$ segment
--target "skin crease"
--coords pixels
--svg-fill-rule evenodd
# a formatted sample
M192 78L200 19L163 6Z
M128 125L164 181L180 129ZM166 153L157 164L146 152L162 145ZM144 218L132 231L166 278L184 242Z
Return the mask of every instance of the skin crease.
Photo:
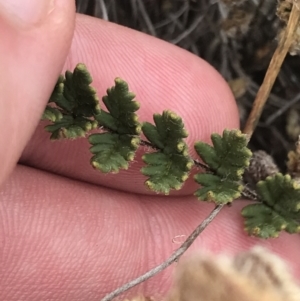
M133 162L133 170L115 175L102 175L92 170L89 164L88 144L83 140L49 143L49 135L43 133L40 125L24 151L18 165L4 183L0 189L0 300L99 300L107 293L159 263L172 253L179 245L171 241L176 235L187 235L213 210L213 205L200 203L191 194L192 184L186 186L180 196L166 197L147 194L142 183L144 179L138 173L139 162ZM222 78L204 61L178 48L143 34L112 24L84 16L77 16L75 34L66 62L66 68L73 68L79 62L85 62L94 77L94 85L101 97L117 75L124 78L141 103L139 114L141 120L151 120L151 114L170 108L182 117L190 134L188 140L189 146L197 139L208 141L212 131L222 132L225 127L238 128L238 114L232 95ZM290 263L295 277L300 277L300 268L298 252L300 241L297 235L281 234L280 239L264 241L247 237L243 230L243 222L240 212L246 201L236 201L233 206L225 209L197 240L190 252L201 250L216 252L235 253L257 244L262 245L275 252ZM148 281L133 289L121 298L139 293L161 296L167 291L171 283L173 266ZM49 80L47 88L37 86L35 95L44 95L53 88L53 80ZM28 121L28 127L23 130L29 136L38 121L38 115ZM22 141L13 150L20 153L24 146ZM1 153L1 162L10 156L6 151ZM42 111L46 101L42 98L39 105ZM31 68L29 74L36 77L35 69ZM2 104L8 96L2 96Z

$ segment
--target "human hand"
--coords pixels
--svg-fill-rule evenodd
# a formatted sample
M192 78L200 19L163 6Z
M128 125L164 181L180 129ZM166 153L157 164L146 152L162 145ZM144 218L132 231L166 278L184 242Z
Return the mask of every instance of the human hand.
M195 140L209 141L210 133L238 127L238 114L234 100L225 82L207 63L185 51L159 40L119 26L84 16L77 16L75 34L70 51L68 47L71 40L73 24L73 10L72 1L56 1L56 6L61 2L64 9L53 11L47 23L21 32L0 18L0 34L2 38L0 59L4 70L8 70L5 79L1 78L0 119L1 124L0 147L0 158L4 165L1 171L2 186L0 192L0 264L0 300L98 300L107 293L166 259L180 245L172 242L173 238L179 235L188 235L209 213L213 208L212 204L199 203L191 193L195 187L191 180L176 196L167 197L150 194L143 185L144 179L138 171L141 166L139 155L128 171L121 172L117 175L105 175L93 170L89 164L88 142L84 139L70 141L50 142L48 134L39 126L28 144L24 147L36 126L69 50L65 68L72 69L79 62L85 63L94 78L93 86L97 89L99 97L104 95L107 88L113 85L113 79L119 76L127 81L142 107L138 112L141 120L152 120L152 114L169 108L181 116L190 135L187 140L190 148ZM259 243L276 252L292 264L296 275L300 276L299 247L299 236L283 234L279 239L266 241L247 237L243 230L243 222L240 211L245 202L236 201L231 208L226 208L195 242L192 250L206 249L215 252L238 252ZM172 272L170 268L127 293L132 296L138 293L157 296L164 294L170 285ZM9 178L9 173L23 150L22 157ZM62 23L54 26L56 16Z

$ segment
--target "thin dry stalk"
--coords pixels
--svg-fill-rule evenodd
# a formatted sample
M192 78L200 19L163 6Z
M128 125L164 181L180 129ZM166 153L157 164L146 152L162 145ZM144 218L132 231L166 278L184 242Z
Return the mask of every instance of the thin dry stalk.
M295 31L298 25L300 14L298 9L294 3L290 15L289 20L285 29L281 37L279 44L274 53L268 68L264 79L262 84L259 89L251 111L245 126L243 132L248 135L249 141L253 133L261 115L265 104L280 70L284 60L288 52L293 41Z

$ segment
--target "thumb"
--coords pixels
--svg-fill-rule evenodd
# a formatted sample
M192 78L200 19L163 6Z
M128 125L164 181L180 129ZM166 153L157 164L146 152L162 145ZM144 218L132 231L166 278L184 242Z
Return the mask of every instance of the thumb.
M37 124L65 61L70 46L74 28L75 12L75 0L0 0L0 34L1 38L0 51L0 158L1 165L0 170L0 184L13 168Z

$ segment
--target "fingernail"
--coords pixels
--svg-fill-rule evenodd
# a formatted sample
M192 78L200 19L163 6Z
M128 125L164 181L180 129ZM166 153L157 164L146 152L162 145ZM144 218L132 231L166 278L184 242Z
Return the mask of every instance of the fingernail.
M39 23L43 21L47 16L47 15L51 13L54 8L54 4L55 0L0 0L0 14L11 22L16 23L22 26L34 25Z

